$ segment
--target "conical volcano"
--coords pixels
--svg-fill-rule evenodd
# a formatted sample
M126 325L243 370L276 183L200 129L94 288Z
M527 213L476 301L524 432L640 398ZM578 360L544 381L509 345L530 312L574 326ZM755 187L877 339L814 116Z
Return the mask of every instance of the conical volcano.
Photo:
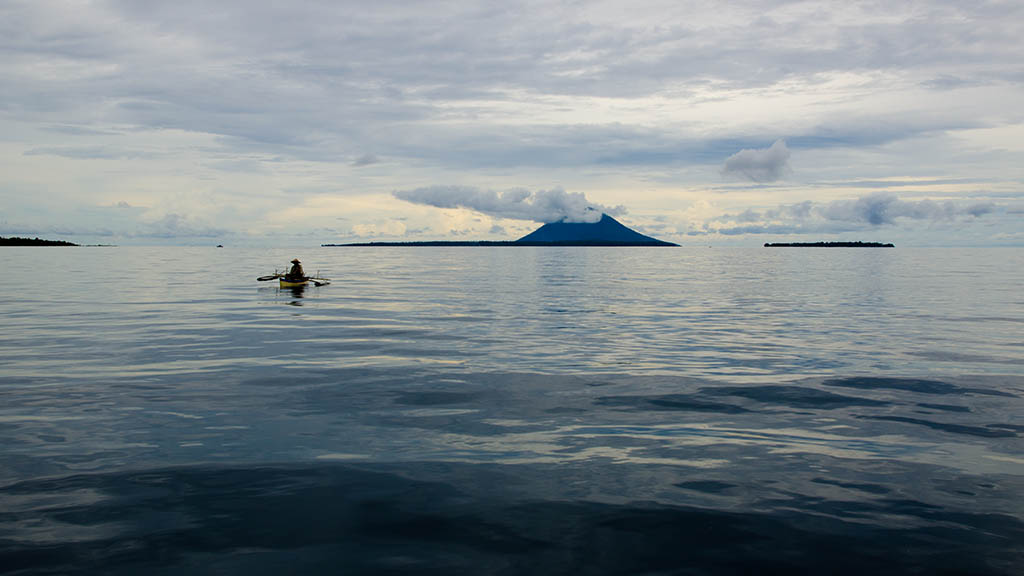
M676 244L662 241L639 233L625 226L607 214L603 214L598 222L590 223L580 223L563 221L545 224L533 232L515 241L515 244L530 245L604 246L676 246Z

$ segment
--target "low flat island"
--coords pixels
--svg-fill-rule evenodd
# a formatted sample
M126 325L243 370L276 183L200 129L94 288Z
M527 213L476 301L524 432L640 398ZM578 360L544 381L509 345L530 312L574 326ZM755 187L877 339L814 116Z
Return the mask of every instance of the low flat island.
M857 241L855 242L825 242L803 243L765 243L763 247L853 247L880 248L892 248L895 246L891 243L865 242Z
M47 240L38 238L4 237L0 237L0 246L77 246L79 245L69 242L63 241Z

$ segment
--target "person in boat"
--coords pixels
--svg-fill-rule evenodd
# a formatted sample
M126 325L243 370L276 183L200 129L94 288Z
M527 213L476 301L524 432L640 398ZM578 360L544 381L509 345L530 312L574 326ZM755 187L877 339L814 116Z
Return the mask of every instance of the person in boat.
M299 282L307 279L306 278L301 263L298 259L291 260L292 266L288 273L285 276L285 280L292 282Z

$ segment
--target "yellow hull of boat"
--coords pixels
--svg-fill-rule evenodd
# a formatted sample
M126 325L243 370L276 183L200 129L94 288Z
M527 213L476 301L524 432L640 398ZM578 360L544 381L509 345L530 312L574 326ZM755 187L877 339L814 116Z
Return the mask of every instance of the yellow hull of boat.
M289 288L306 286L310 283L308 280L297 282L288 281L284 279L280 279L280 288Z

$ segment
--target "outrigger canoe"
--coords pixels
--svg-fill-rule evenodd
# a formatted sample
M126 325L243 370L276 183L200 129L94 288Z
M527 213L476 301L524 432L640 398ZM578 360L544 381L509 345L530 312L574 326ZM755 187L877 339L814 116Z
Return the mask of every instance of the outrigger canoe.
M276 274L264 276L257 278L258 281L268 281L278 279L280 288L289 288L304 287L311 283L318 287L330 284L330 279L318 277L304 277L300 280L292 279L287 278L287 275L274 272Z
M281 278L279 283L281 288L290 288L307 286L311 280L307 277L301 280L286 280L285 278Z

